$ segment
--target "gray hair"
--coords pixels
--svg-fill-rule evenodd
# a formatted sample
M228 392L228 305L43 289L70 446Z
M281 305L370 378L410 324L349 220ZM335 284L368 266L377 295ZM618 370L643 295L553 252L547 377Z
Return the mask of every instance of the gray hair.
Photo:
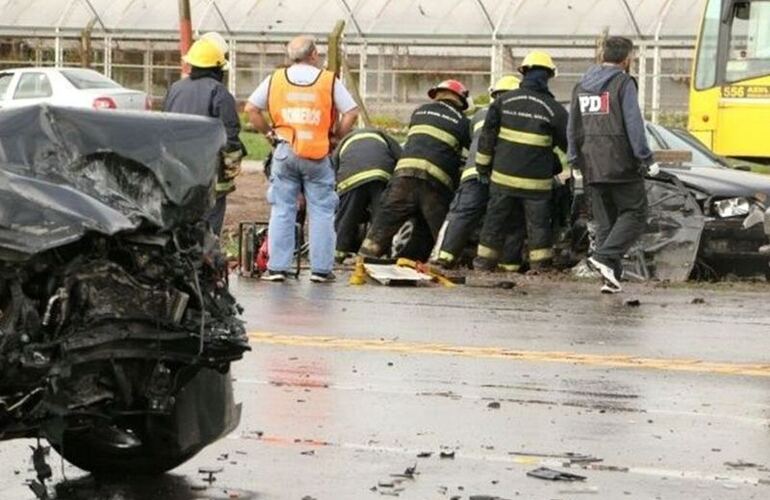
M293 62L301 62L306 60L316 51L315 38L308 35L303 36L299 36L290 41L287 46L287 52L289 59Z

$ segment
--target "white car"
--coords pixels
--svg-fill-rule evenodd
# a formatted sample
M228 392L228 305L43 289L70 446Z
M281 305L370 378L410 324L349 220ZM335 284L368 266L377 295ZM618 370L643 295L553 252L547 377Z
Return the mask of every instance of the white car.
M152 104L144 92L127 89L94 70L81 68L21 68L17 69L0 70L0 109L4 109L44 103L62 106L99 109L149 110Z

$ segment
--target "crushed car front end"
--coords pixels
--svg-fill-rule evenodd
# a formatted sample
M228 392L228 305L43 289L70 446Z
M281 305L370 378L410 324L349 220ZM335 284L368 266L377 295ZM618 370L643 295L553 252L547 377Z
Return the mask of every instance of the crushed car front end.
M43 106L0 112L0 430L3 439L44 436L69 461L88 471L158 473L175 467L238 425L240 414L232 394L229 364L241 358L248 345L238 306L227 287L227 269L217 241L201 218L212 202L214 177L224 136L221 124L211 120L165 115L105 113Z

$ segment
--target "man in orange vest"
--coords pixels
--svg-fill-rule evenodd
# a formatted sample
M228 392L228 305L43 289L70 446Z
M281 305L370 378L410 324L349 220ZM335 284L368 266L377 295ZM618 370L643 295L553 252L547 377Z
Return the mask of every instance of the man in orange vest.
M357 106L350 94L332 72L321 69L321 58L312 37L300 36L290 41L286 50L293 65L276 70L271 76L264 80L251 96L245 108L255 129L266 135L274 146L268 201L271 205L269 228L269 270L261 279L269 281L284 281L291 265L295 247L295 225L298 193L304 192L310 221L310 247L311 281L319 283L334 281L333 267L335 247L334 215L338 204L338 197L335 191L335 175L329 156L334 144L349 133L358 116ZM268 112L272 127L264 117L263 110Z

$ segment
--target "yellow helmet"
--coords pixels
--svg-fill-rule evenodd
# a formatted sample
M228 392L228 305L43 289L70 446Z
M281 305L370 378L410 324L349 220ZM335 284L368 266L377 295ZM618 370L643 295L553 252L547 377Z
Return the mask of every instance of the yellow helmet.
M557 69L551 57L548 53L541 51L533 51L527 55L522 63L518 68L518 71L523 74L529 69L533 67L541 67L550 70L552 76L556 76L557 72Z
M187 53L183 58L184 62L195 67L204 68L223 67L226 63L225 55L220 49L216 43L208 39L199 39L191 46Z
M514 90L519 88L520 83L520 79L515 76L511 75L505 75L498 79L492 87L490 87L489 92L492 97L499 93Z

